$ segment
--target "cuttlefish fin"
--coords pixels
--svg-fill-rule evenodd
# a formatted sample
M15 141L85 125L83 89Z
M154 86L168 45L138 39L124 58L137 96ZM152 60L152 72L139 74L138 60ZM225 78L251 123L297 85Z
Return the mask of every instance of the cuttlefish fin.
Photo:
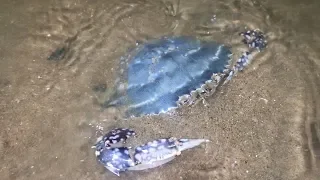
M165 159L157 161L154 161L149 163L139 164L135 166L128 168L128 170L137 171L149 169L158 167L159 166L163 165L173 160L173 158L174 160L176 156L175 156Z
M180 144L177 147L177 149L181 152L185 150L193 148L200 145L201 144L206 142L210 142L210 140L204 139L180 139L178 140Z
M105 168L106 168L114 174L118 176L120 176L120 172L119 169L113 168L115 167L105 166Z

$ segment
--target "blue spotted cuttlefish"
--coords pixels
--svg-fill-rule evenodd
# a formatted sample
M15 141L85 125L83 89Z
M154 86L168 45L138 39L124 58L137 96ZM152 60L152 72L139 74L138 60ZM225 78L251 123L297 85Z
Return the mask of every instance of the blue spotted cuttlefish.
M182 151L198 146L205 142L209 142L209 140L203 139L178 139L173 137L169 138L158 139L139 146L133 149L130 147L124 147L123 144L127 138L132 136L136 133L133 130L124 128L116 128L108 133L102 137L98 138L96 145L92 147L95 148L95 153L97 158L100 163L104 165L107 169L118 176L120 176L120 172L127 171L137 171L149 169L153 168L158 167L171 161L181 154Z

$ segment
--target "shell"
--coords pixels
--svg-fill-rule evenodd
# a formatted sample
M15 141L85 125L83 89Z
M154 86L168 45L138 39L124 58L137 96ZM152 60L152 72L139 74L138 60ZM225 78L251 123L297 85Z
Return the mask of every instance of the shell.
M208 81L213 80L213 88L218 85L217 78L212 79L212 76L222 78L225 76L231 61L230 60L232 54L229 48L224 45L211 41L212 42L201 41L195 38L183 36L181 37L164 37L160 39L151 41L144 44L140 45L123 60L128 64L126 70L123 70L123 80L116 87L117 91L109 100L104 103L104 107L115 106L126 106L126 116L137 116L164 113L181 105L180 99L186 95L191 95L191 98L197 99L202 86Z

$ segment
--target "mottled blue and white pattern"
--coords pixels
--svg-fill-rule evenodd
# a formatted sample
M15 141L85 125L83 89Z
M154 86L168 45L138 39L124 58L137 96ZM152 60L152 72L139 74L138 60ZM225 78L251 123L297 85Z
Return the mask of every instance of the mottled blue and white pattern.
M146 144L139 146L135 148L134 159L135 157L136 162L141 163L147 163L145 162L151 163L154 161L165 159L172 156L177 154L178 156L178 152L176 148L177 144L177 143L176 139L170 138L172 139L168 138L166 139L162 139L151 141Z
M266 39L264 35L261 31L257 30L247 30L249 31L241 32L240 35L244 37L243 42L249 46L249 48L258 49L256 50L260 51L267 47L267 43Z
M243 53L236 63L231 69L228 74L228 76L225 81L224 84L231 80L234 75L239 71L241 71L246 67L247 67L250 62L252 57L252 53L256 50L259 52L266 48L267 46L267 42L264 35L261 31L257 30L247 30L249 31L241 32L240 34L244 39L243 38L243 43L247 45L248 45L248 50L244 52Z
M129 170L141 170L153 168L160 166L172 160L177 156L181 154L182 151L198 146L202 143L207 142L209 142L209 140L203 139L179 139L175 138L171 137L173 138L160 139L148 142L147 144L142 145L135 148L134 157L134 159L137 164L134 166L129 168Z
M115 128L105 135L99 138L98 141L95 146L96 149L100 149L112 147L112 145L114 145L120 142L124 143L126 140L128 138L135 135L136 134L134 130L125 128Z
M119 147L117 148L105 148L101 150L97 151L96 150L96 155L99 162L103 164L106 168L115 174L119 176L119 174L121 171L125 171L130 167L135 166L135 163L130 156L129 151L130 149L127 147Z
M157 167L167 163L173 160L176 156L180 155L182 151L198 146L202 143L210 141L203 139L178 139L173 137L171 138L167 138L151 141L143 145L138 146L134 149L126 147L113 147L113 145L109 145L105 146L105 142L100 137L99 142L104 142L94 146L95 154L99 162L103 165L109 170L113 173L119 176L121 171L131 170L132 171L144 170ZM110 136L125 134L122 132L129 132L127 128L118 128L112 130L104 136L102 136L106 139L110 139ZM133 132L131 129L130 132Z

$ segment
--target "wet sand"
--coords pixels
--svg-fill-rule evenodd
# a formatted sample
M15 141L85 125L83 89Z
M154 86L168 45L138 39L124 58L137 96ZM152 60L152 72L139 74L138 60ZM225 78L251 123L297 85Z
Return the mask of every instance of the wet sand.
M320 15L318 1L231 1L168 1L130 0L84 1L80 0L56 1L31 0L26 3L21 2L3 1L0 8L0 52L1 56L0 65L0 177L5 180L40 179L84 179L88 180L105 179L155 180L234 179L255 180L259 179L310 180L320 178L320 59L320 26L317 19ZM130 119L126 121L118 117L114 110L102 110L97 104L97 93L93 91L93 87L100 84L106 84L107 88L112 86L116 77L119 58L134 46L136 42L171 34L176 35L192 35L204 39L212 39L232 46L235 58L239 57L242 46L237 33L243 30L245 26L252 28L259 28L269 36L269 48L260 54L244 72L239 74L228 84L220 88L215 95L207 99L208 107L200 103L193 107L180 109L174 114ZM171 136L195 138L209 138L212 142L184 153L173 161L159 168L138 172L126 172L117 177L102 167L96 160L92 147L98 135L115 127L129 127L135 129L139 135L129 143L135 144L142 143L158 138ZM68 46L68 52L62 60L46 60L57 47ZM213 15L217 15L217 20L212 22Z

